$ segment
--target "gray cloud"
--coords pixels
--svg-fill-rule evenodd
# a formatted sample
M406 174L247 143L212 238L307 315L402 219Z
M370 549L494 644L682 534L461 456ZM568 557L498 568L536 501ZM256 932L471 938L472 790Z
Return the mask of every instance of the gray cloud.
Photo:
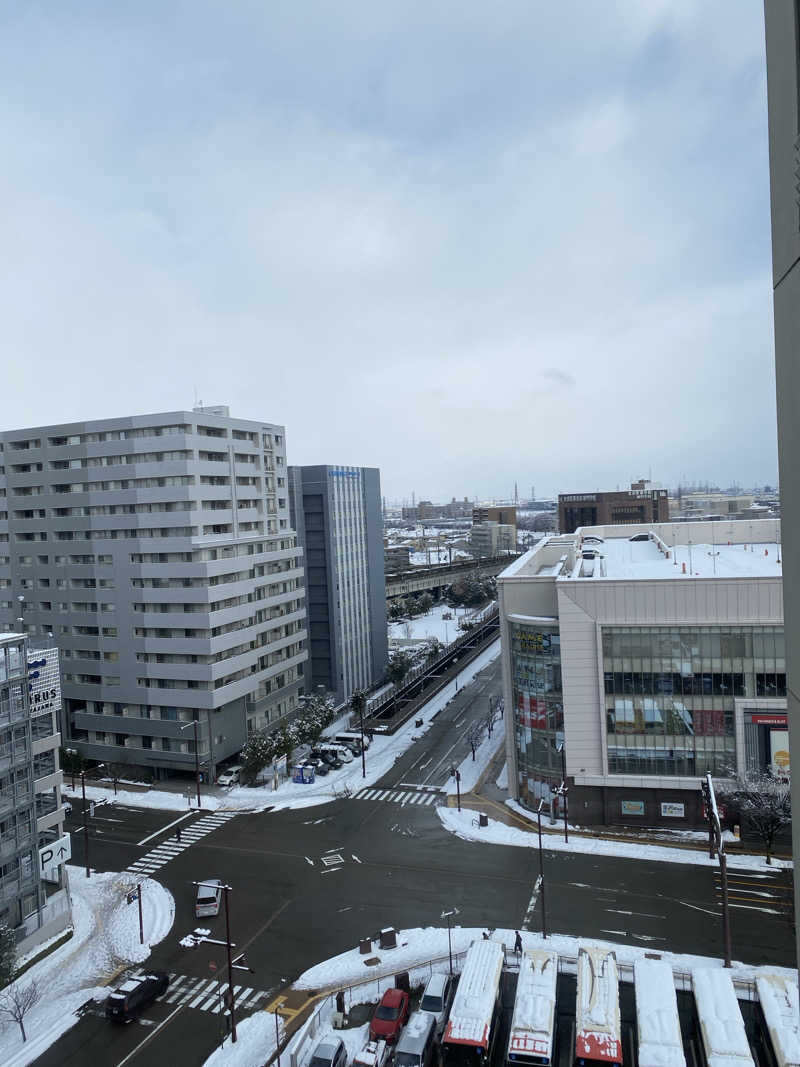
M265 5L260 4L6 5L0 30L0 133L3 141L0 300L4 360L3 426L191 406L196 388L205 401L227 402L238 415L285 421L292 462L348 462L380 466L389 497L506 494L515 480L547 492L622 482L648 466L658 478L772 479L776 476L762 15L756 5L679 2L535 5L509 0L488 8L415 4Z

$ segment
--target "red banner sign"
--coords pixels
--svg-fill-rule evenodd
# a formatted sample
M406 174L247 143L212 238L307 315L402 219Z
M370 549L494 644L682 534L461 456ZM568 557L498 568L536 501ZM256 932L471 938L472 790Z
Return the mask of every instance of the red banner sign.
M753 724L773 726L777 726L785 728L787 725L787 714L754 714L750 717Z

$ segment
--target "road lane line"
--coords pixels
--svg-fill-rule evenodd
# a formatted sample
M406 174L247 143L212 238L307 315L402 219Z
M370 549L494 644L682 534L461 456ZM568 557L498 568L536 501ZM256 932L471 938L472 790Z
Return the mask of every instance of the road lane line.
M192 816L195 812L189 811L181 816L177 819L156 831L137 843L137 847L147 843L177 824Z
M183 1005L178 1005L162 1023L155 1027L139 1045L135 1048L122 1060L117 1065L117 1067L123 1067L148 1043L152 1040L159 1031L165 1027L178 1012L182 1009Z

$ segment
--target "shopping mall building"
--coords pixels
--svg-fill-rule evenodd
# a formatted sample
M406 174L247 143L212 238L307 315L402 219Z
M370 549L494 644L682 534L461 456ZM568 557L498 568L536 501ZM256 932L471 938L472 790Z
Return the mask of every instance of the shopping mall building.
M561 801L554 793L562 779L562 754L565 759L570 823L680 826L699 824L702 814L699 779L710 771L719 781L764 771L788 779L789 768L779 519L748 521L717 521L586 527L567 535L547 537L498 577L506 718L506 740L511 794L525 807L536 811L540 799L558 815Z

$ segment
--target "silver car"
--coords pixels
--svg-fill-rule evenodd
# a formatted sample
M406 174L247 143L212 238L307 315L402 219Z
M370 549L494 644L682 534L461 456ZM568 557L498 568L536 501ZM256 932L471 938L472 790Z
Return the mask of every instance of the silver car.
M319 1043L314 1051L310 1061L309 1067L347 1067L347 1053L344 1044L340 1038L328 1037Z

